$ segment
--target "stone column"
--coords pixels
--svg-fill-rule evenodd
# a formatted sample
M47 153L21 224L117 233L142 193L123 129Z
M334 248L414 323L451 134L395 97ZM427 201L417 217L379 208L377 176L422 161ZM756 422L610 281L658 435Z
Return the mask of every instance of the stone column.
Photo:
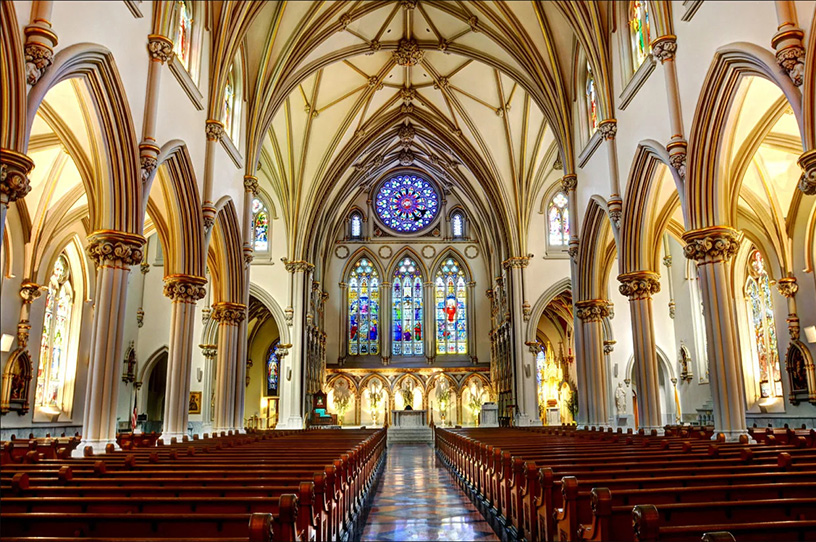
M515 395L516 408L515 413L515 423L520 426L539 425L535 372L534 367L530 365L528 357L525 353L527 350L524 331L524 296L523 273L529 262L528 256L510 258L502 263L509 276L509 304L512 324L509 350L512 354L512 368L516 390Z
M797 86L802 86L805 74L805 50L803 45L804 31L798 27L795 3L789 0L776 0L774 3L776 8L778 24L778 29L770 42L776 53L776 59L779 66L786 70L793 83Z
M671 138L667 146L671 164L677 171L681 178L685 179L686 167L687 143L685 139L681 105L675 59L675 55L677 48L676 36L667 34L659 37L651 43L652 55L662 63L667 95Z
M196 303L206 295L206 278L190 275L171 275L165 278L163 292L171 301L170 332L168 355L165 399L162 432L167 443L174 436L180 442L187 431L188 414L193 345L193 337Z
M213 305L212 318L219 322L217 349L217 370L214 412L214 432L233 430L234 412L235 406L234 399L237 368L237 363L244 363L237 359L238 351L238 335L240 323L245 319L246 305L228 302L220 302Z
M158 113L158 97L160 89L160 83L163 65L173 57L173 42L164 36L151 34L148 38L148 43L147 47L150 59L147 77L147 86L145 99L144 118L142 130L142 138L139 145L141 172L141 177L143 184L147 181L157 166L160 149L156 144L155 136L156 130L156 121Z
M347 291L348 285L344 281L337 284L340 289L340 311L338 321L338 339L338 365L343 366L348 356L349 345L348 328L348 295ZM384 344L384 338L382 335L383 324L381 326L381 344ZM382 309L380 321L382 323Z
M313 264L302 260L292 261L284 259L286 270L291 274L292 324L292 342L290 362L281 364L283 377L282 381L283 387L281 395L281 419L286 429L301 429L304 423L303 386L303 367L306 355L305 339L306 312L308 300L306 294L306 287L311 272L314 268Z
M740 435L747 434L745 393L736 316L736 309L733 296L730 261L737 252L743 236L741 232L726 226L714 226L686 232L683 236L685 242L684 253L686 257L697 261L701 292L705 313L710 381L713 403L714 431L723 433L727 440L737 440Z
M640 427L648 432L653 429L660 429L662 425L659 385L659 370L656 349L653 317L652 296L660 290L659 275L649 271L637 271L619 275L618 279L621 283L619 290L621 294L629 298L634 350L634 380L638 391L637 398Z
M202 393L202 426L208 426L212 427L213 415L213 405L215 378L214 378L216 355L217 357L217 346L212 344L202 344L198 346L201 350L204 358Z
M622 211L622 200L620 194L620 186L618 169L616 139L617 123L616 119L607 119L598 124L598 130L607 142L608 152L607 151L609 171L611 184L611 193L608 201L609 215L611 221L616 235L620 228L620 222ZM573 217L577 215L570 215Z
M391 302L391 289L392 283L387 281L381 282L380 293L380 327L381 357L382 364L385 366L389 365L392 356L391 351L393 335L391 317L392 319ZM347 324L343 331L348 336Z
M85 446L91 446L95 452L103 451L106 445L115 442L116 430L117 399L121 374L121 361L126 312L127 285L130 266L140 264L143 255L142 248L145 241L141 235L107 230L92 233L88 238L87 253L96 265L96 281L90 355L82 430L83 442L76 450L81 454Z
M215 156L216 146L220 141L224 131L224 126L222 122L214 119L207 119L205 126L205 132L207 141L205 149L205 163L202 210L205 229L209 231L214 224L216 215L216 209L213 200L213 182L215 163Z
M576 315L582 322L582 341L584 353L585 375L585 380L584 384L587 388L587 411L585 420L587 425L596 426L606 425L608 418L608 395L606 369L604 361L602 320L609 315L608 301L600 299L594 299L575 302Z
M50 20L54 1L36 0L32 3L31 18L31 23L25 27L24 32L26 39L24 50L25 54L27 83L34 86L53 62L53 49L58 43L56 34L51 30L52 26Z
M423 341L426 361L430 365L434 364L436 359L436 350L434 338L435 334L435 304L433 287L434 285L433 281L425 281L423 290L424 298L424 302L423 320L422 324L423 328Z
M35 165L27 155L12 150L2 148L0 152L0 255L2 255L5 224L8 207L14 202L23 198L30 192L31 188L28 175ZM2 281L2 274L0 274L0 281Z

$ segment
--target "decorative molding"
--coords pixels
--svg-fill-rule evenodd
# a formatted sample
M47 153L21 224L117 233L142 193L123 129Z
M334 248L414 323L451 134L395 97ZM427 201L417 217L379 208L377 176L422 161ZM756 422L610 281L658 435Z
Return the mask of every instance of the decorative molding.
M598 124L598 132L600 132L604 140L608 140L615 139L617 132L617 119L607 119Z
M681 17L681 21L688 22L692 19L698 10L703 4L703 0L684 0L683 3L685 10Z
M578 157L578 167L583 168L600 145L602 141L602 136L599 130L596 130L589 139L583 150Z
M185 93L189 98L198 112L204 110L204 98L201 92L189 73L175 54L168 63L168 66Z
M220 324L231 325L238 325L244 320L246 313L246 306L240 303L224 302L220 302L212 305L212 310L211 317Z
M435 257L436 253L436 249L432 246L430 245L426 245L421 248L421 253L423 257L429 260Z
M219 141L223 137L224 131L224 126L222 122L218 120L208 119L205 124L205 134L208 141Z
M669 160L671 165L678 173L683 180L685 180L686 174L687 150L687 143L685 140L678 137L667 144L667 150L669 153Z
M164 296L169 298L173 302L180 302L194 304L206 295L206 290L205 286L207 283L207 278L190 275L176 274L165 277L164 281L163 292Z
M385 245L387 246L381 246L378 250L378 254L381 258L386 259L390 259L393 254L393 249L389 246Z
M141 0L124 0L125 5L135 18L143 18L144 16L139 7Z
M28 175L34 165L33 161L26 155L9 149L0 149L0 203L7 206L11 203L23 198L30 192L31 188Z
M562 190L566 191L575 190L577 187L577 175L573 173L574 174L568 174L563 176L560 182Z
M243 157L229 135L224 131L223 131L219 141L236 167L240 169L243 168Z
M655 69L657 64L655 60L652 56L647 56L632 76L625 87L619 98L619 110L625 110L643 86Z
M43 290L48 289L30 281L26 281L21 284L19 293L25 304L31 304L35 300L41 296Z
M345 259L349 256L350 252L349 248L347 246L343 245L338 245L335 249L334 253L337 258L341 259Z
M659 274L649 271L637 271L619 275L618 279L621 283L619 287L620 293L631 300L648 299L660 291Z
M673 60L675 56L677 48L676 36L672 35L665 35L655 39L651 44L652 56L661 62L661 64L668 60Z
M145 243L145 239L142 235L110 230L101 230L88 235L87 254L95 263L98 268L108 263L118 262L128 266L140 264L143 258L143 247Z
M251 192L253 196L257 197L259 188L259 183L257 177L250 175L244 175L244 186L245 190Z
M309 272L314 271L315 265L303 260L297 260L291 261L286 257L280 259L284 264L287 271L291 273L306 271Z
M420 63L424 56L424 51L422 51L417 41L414 39L401 38L398 43L397 48L392 54L395 61L399 66L408 67L416 65Z
M798 163L803 172L798 185L798 189L807 195L816 195L816 149L811 149L802 154L798 159Z
M529 264L529 262L532 257L532 255L522 256L511 257L501 263L504 269L519 268L526 268Z
M53 62L53 49L44 44L36 42L25 43L24 50L26 65L26 71L27 83L34 86Z
M173 57L173 43L171 40L164 36L156 34L149 34L148 39L147 50L152 60L158 61L164 64Z
M474 245L467 245L464 250L464 255L469 259L473 260L479 256L479 250L478 246Z
M798 291L798 286L796 277L785 277L778 280L777 284L777 288L780 294L785 297L788 298L794 297Z
M610 316L610 310L608 301L600 299L579 301L575 303L575 314L584 323L600 321Z
M686 258L695 260L700 264L712 263L729 260L736 254L743 238L743 233L727 226L713 226L687 232L682 237L685 242L684 251Z

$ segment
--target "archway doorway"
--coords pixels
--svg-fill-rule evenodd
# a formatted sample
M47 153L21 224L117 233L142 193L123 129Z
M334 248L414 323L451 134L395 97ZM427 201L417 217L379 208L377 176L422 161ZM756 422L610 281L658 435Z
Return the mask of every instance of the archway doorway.
M146 415L146 419L143 423L142 430L146 433L162 431L162 427L166 388L167 366L168 353L165 351L161 353L156 361L149 370L146 380L147 384L146 396L146 402L142 412Z
M279 349L280 341L280 333L275 319L269 309L258 299L251 295L248 310L248 346L247 355L246 390L243 415L246 427L265 428L274 428L278 421L281 378L280 372L281 362Z

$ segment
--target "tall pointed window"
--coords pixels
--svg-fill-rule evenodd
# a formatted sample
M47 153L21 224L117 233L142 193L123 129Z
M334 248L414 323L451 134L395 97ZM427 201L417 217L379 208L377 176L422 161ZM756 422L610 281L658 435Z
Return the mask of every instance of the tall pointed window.
M451 258L447 258L435 275L436 328L436 354L467 354L468 327L467 322L467 303L466 282L464 273L458 262Z
M407 257L401 260L394 272L392 292L393 332L392 354L399 356L423 355L423 288L422 275L415 261Z
M236 113L237 90L234 64L230 69L224 91L222 118L224 125L224 132L235 142L234 131L237 123L235 119Z
M267 252L269 249L269 213L263 202L257 197L252 200L253 224L253 236L254 250L258 252Z
M764 259L758 250L754 250L749 258L748 275L745 286L745 293L748 306L748 313L753 333L753 345L752 349L755 379L758 384L761 396L765 398L783 395L772 296L769 278L765 269Z
M279 394L279 380L280 368L279 347L280 341L277 339L270 345L266 359L267 386L266 397L277 397Z
M550 246L564 246L568 245L570 234L570 223L568 205L568 198L564 192L557 192L548 205L548 220L549 242Z
M351 213L349 221L349 237L352 239L362 239L362 217L360 213L356 211Z
M348 281L348 354L353 355L379 355L379 330L380 284L377 270L367 258L360 258L352 269Z
M46 302L36 389L35 406L46 407L59 411L64 410L65 399L63 393L66 377L70 339L71 319L73 310L74 298L70 266L66 256L63 252L56 261L49 281Z
M462 212L457 211L452 214L451 219L451 231L453 239L460 239L464 238L465 222L464 216Z
M188 1L177 1L177 16L176 33L173 51L186 70L189 72L192 52L193 11L192 2Z
M594 134L598 126L598 108L597 91L593 72L590 64L587 61L586 72L586 78L585 93L587 116L587 121L590 135Z
M650 53L650 18L648 10L647 0L636 0L630 2L629 9L628 20L631 45L632 62L633 70L637 70Z

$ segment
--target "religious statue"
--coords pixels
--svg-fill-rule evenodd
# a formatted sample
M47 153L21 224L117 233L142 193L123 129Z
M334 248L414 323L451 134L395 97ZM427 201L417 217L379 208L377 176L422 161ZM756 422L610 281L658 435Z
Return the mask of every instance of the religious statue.
M626 393L623 387L623 383L619 381L618 387L615 392L615 398L616 410L618 415L622 415L626 414Z

